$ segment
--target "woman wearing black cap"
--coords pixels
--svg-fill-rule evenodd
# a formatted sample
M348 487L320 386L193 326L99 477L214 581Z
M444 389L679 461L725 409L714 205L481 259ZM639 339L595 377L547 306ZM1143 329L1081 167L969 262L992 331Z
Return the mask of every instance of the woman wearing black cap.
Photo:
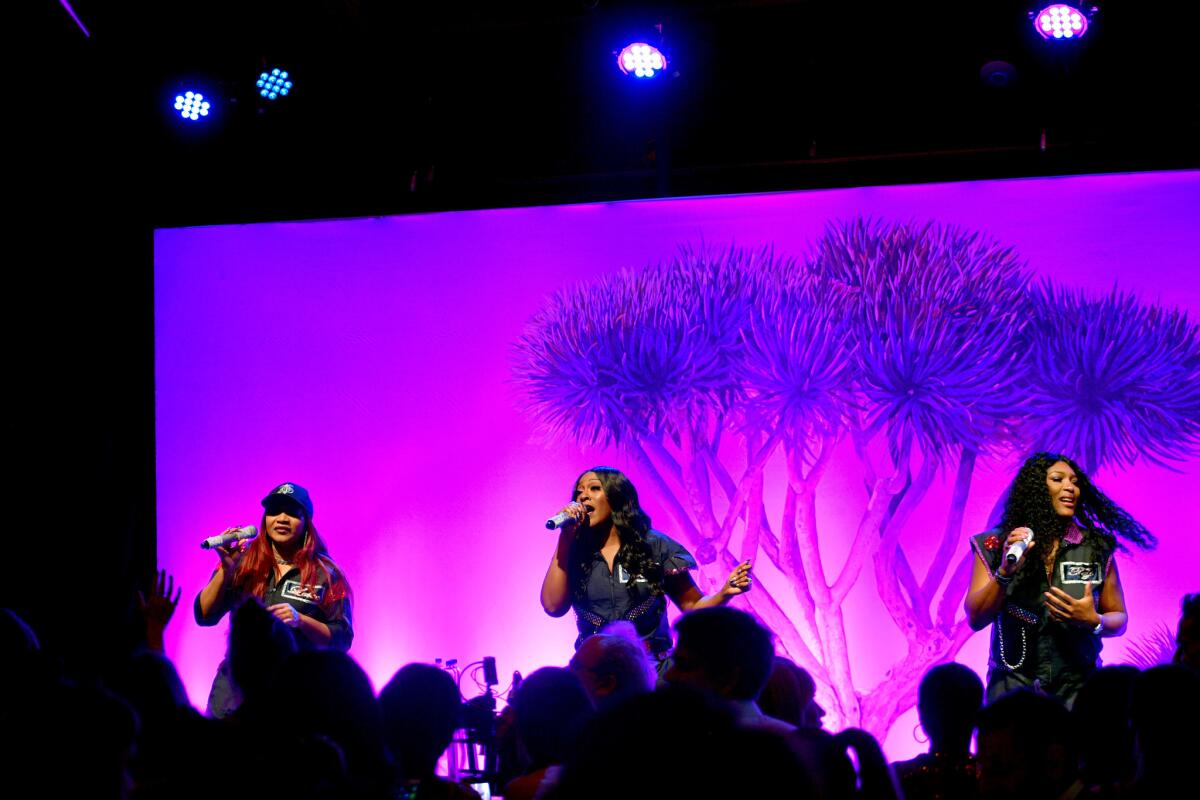
M283 483L273 489L263 500L262 534L249 542L241 541L215 548L221 563L194 602L195 621L202 626L213 626L230 610L251 596L264 604L268 612L292 630L298 650L328 647L346 651L354 638L351 623L351 590L344 574L330 557L312 521L313 506L307 491L296 483ZM228 681L227 663L222 661L208 704L213 716L225 716L239 702Z

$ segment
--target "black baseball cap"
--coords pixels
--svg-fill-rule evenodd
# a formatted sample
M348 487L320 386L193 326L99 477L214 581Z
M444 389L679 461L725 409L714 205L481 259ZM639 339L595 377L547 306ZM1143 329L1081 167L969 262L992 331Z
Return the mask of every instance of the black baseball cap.
M281 501L289 501L305 512L308 519L312 519L313 513L313 505L307 490L295 483L285 482L272 489L262 501L264 510Z

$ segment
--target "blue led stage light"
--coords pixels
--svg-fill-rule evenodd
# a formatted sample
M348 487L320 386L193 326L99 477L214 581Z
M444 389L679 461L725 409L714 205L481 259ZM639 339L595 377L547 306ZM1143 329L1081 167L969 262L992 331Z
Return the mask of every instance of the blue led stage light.
M281 97L286 97L293 88L293 82L290 78L288 71L275 68L268 72L264 71L260 75L256 83L260 95L268 100L273 101Z
M174 109L179 112L182 118L194 121L198 120L209 115L211 106L210 102L201 93L189 91L176 96L174 102Z
M633 76L640 79L652 78L667 67L666 55L653 46L640 41L627 45L617 56L617 66L624 74Z

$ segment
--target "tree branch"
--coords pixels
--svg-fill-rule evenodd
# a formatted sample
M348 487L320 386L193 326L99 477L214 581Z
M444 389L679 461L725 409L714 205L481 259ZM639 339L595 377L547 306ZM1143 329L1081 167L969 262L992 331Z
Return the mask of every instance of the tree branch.
M887 478L876 478L873 483L869 500L861 518L846 560L831 590L832 601L840 605L844 601L850 590L856 582L866 561L873 556L880 544L880 528L892 496L890 489L892 481Z
M704 492L706 481L701 479L700 472L704 467L698 462L695 446L694 433L689 425L681 424L676 427L679 432L683 468L681 472L684 485L696 519L705 539L715 543L719 535L718 524L712 509L711 495Z
M968 547L967 551L956 566L939 603L937 617L938 625L944 630L948 630L955 624L955 620L963 605L964 599L969 588L972 569L975 555Z
M945 576L946 571L956 550L960 547L962 524L977 455L976 451L963 446L960 452L959 464L948 515L938 550L921 586L921 594L930 604Z
M785 498L783 518L781 524L781 535L785 544L778 547L778 557L774 559L775 565L784 576L790 579L793 592L800 606L801 612L800 624L806 641L816 642L821 650L821 660L828 664L829 656L824 639L817 628L816 605L809 588L808 579L798 555L794 553L789 561L786 551L795 549L793 544L798 537L796 520L797 516L797 495L789 486L785 491Z
M936 473L936 459L925 455L917 477L908 488L894 513L881 532L883 539L875 556L875 572L878 592L890 616L912 646L920 632L931 627L927 605L920 597L920 590L912 571L899 547L899 536L912 512L924 497ZM900 589L902 582L910 595L910 602L906 603ZM907 465L908 453L904 452L901 463Z
M819 542L815 512L815 482L806 479L800 474L800 456L794 447L788 454L789 485L799 485L801 491L796 493L798 517L798 535L794 537L794 552L790 553L788 560L797 563L808 578L808 585L818 612L815 617L826 655L826 663L839 704L844 725L857 726L862 715L853 680L841 606L833 603L829 587L826 583L819 550ZM817 461L826 460L832 445L827 437Z
M829 684L829 675L824 665L818 661L806 644L805 640L773 598L760 584L752 591L741 596L747 600L752 610L762 621L767 628L789 643L789 651L795 656L794 660L811 673L814 678ZM723 550L721 559L723 569L730 572L738 563L733 555Z
M646 470L657 489L659 498L665 503L668 510L681 532L681 536L690 548L695 548L701 540L700 533L684 507L679 501L676 493L665 480L647 452L642 446L641 441L652 442L652 439L641 440L632 437L625 443L629 450ZM659 445L660 455L674 461L668 452Z
M777 428L764 445L758 448L750 455L746 469L728 509L721 528L720 547L726 546L730 538L737 519L745 513L745 507L752 483L757 479L761 485L763 468L777 446L781 437Z
M876 559L883 559L885 568L882 573L888 581L897 580L909 596L912 614L905 614L903 620L905 624L914 616L922 627L928 629L932 624L929 611L929 602L925 599L904 551L900 547L900 537L912 514L925 497L937 472L938 462L931 456L924 456L921 468L917 476L907 488L895 511L885 524L883 530L883 539Z

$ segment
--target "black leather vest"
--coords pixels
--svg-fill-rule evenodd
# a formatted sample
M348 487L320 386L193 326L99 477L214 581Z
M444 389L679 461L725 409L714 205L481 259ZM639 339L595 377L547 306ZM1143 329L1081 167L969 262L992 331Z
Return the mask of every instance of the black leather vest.
M1039 549L1032 550L1011 584L1006 587L1003 611L993 621L989 665L992 670L1013 671L1047 685L1056 684L1065 672L1082 678L1097 668L1101 639L1086 628L1061 622L1051 617L1045 606L1043 595L1052 584L1079 600L1090 585L1097 608L1101 586L1110 568L1116 541L1088 528L1077 527L1082 536L1064 536L1060 542L1049 582ZM994 529L972 537L971 544L993 576L1001 563L1006 532ZM1000 543L989 549L988 539L993 536Z

